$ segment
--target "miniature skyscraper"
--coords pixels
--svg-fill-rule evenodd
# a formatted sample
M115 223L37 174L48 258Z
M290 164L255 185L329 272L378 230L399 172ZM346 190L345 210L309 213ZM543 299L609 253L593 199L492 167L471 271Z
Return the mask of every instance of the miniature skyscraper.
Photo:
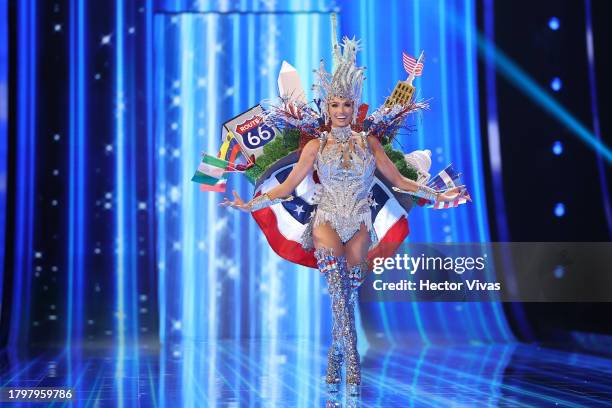
M397 104L404 106L408 105L411 101L415 91L415 88L412 84L415 77L418 65L422 64L424 56L422 51L419 58L412 71L413 72L409 72L409 77L404 81L399 80L392 93L385 102L385 106L389 108Z
M408 81L403 81L399 80L391 95L387 98L385 102L385 106L390 108L394 105L399 104L404 106L409 104L413 96L415 89Z

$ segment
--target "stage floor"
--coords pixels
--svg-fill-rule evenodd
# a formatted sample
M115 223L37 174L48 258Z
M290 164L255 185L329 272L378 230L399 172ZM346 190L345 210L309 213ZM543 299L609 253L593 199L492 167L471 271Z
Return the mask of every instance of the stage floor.
M326 349L312 342L295 340L261 341L186 342L155 350L143 348L121 350L125 358L120 358L119 349L79 349L39 352L26 356L5 350L1 353L2 387L60 387L71 386L74 390L74 403L32 404L31 406L137 407L261 407L320 407L331 406L390 407L534 407L600 407L612 405L612 359L572 353L519 344L505 345L415 348L399 347L378 350L371 348L362 356L363 380L361 397L347 399L343 389L335 396L326 394L323 382L326 362ZM29 406L24 404L7 404L7 406Z

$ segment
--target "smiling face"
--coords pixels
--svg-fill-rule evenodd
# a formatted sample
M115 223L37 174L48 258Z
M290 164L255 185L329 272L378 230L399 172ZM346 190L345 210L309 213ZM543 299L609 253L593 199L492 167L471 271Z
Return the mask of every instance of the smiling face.
M331 121L332 127L343 127L347 126L352 122L354 109L352 100L337 97L333 97L328 103L328 111Z

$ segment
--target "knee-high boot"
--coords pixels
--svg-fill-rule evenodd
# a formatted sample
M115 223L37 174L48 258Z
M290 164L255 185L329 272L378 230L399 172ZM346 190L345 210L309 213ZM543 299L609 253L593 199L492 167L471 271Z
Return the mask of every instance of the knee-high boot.
M358 288L364 281L368 266L367 261L351 267L348 273L350 289L348 315L347 323L349 336L345 337L345 348L347 387L349 394L357 394L359 391L359 386L361 382L361 373L360 358L357 347L354 311L358 301Z
M348 298L349 286L346 268L346 261L343 256L337 257L333 255L333 249L323 248L315 250L315 254L320 272L325 276L328 286L328 291L330 296L332 312L332 343L328 352L328 362L326 378L326 382L330 391L337 391L340 382L344 348L344 330L345 324L348 314Z
M349 268L349 272L350 292L350 302L353 308L357 305L358 301L358 290L359 288L365 280L366 275L369 266L366 260L360 263Z

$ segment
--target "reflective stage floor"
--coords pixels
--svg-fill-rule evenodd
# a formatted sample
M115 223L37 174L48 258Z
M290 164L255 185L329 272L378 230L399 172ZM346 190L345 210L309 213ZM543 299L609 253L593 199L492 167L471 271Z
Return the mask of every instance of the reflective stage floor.
M158 350L139 348L135 350L64 350L57 352L45 351L24 356L5 350L1 353L2 387L71 387L74 391L73 403L5 403L1 406L158 407L323 407L327 406L392 407L529 407L533 406L572 407L597 407L612 406L612 359L541 348L521 344L481 346L370 349L362 356L363 380L361 397L347 399L342 389L338 395L327 395L323 384L327 350L309 342L293 340L271 341L243 341L184 343Z

